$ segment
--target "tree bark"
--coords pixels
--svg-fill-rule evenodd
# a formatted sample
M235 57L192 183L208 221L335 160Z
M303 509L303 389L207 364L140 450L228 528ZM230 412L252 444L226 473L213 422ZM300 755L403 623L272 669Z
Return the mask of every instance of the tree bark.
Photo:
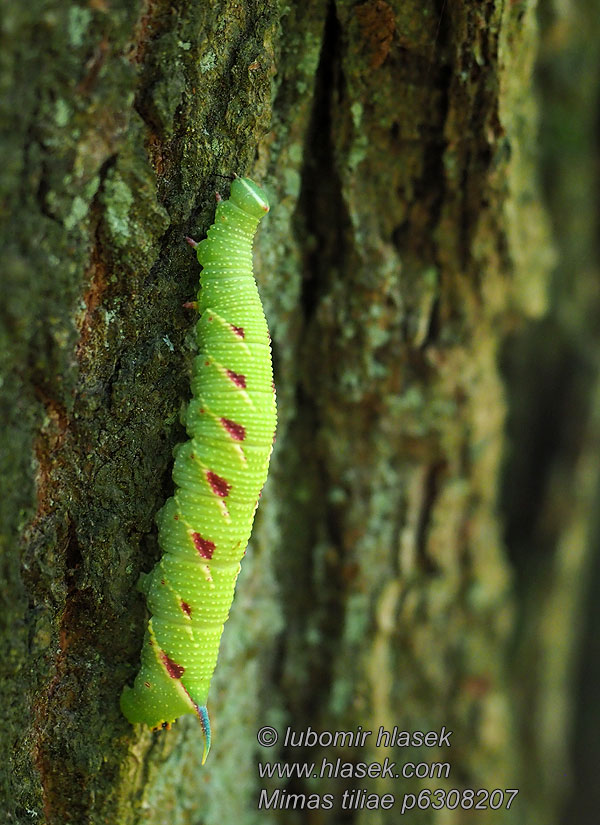
M396 823L404 795L431 789L520 789L510 810L478 809L477 823L558 824L567 789L568 735L583 583L590 557L589 515L597 481L598 423L590 412L598 382L589 294L596 248L578 268L581 290L565 312L564 273L549 281L556 254L537 182L557 158L551 146L538 164L538 98L532 79L539 38L534 5L526 0L426 4L396 0L164 2L6 2L2 43L4 294L2 305L1 596L3 793L9 823L203 823L264 821L260 793L333 794L333 808L275 810L274 822ZM184 307L197 289L198 268L183 236L201 237L213 219L215 190L225 193L234 172L262 181L273 203L256 239L255 268L273 340L279 422L271 469L238 585L210 697L215 743L204 768L199 724L186 717L169 734L134 729L119 713L118 695L136 673L147 614L135 582L159 557L153 517L171 491L172 448L185 437L179 414L189 395L193 313ZM450 763L449 777L264 781L255 762L379 762ZM285 729L307 730L373 731L363 747L285 747ZM452 731L449 747L376 747L377 731ZM341 810L344 790L394 795L391 810ZM452 810L412 809L409 822L456 825L473 819L465 803ZM255 742L262 724L277 728L280 742L269 751Z

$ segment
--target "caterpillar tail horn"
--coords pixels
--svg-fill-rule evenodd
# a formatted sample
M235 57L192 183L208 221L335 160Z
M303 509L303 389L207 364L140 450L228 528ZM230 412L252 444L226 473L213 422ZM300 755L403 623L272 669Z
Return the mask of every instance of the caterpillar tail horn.
M207 708L206 706L200 706L198 709L198 714L200 719L204 740L204 748L202 760L202 765L205 764L211 745L211 732L210 721Z

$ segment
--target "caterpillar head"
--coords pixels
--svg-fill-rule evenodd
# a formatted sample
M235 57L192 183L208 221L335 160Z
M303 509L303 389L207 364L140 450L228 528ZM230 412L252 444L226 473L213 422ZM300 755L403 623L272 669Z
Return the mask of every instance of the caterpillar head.
M264 190L253 181L247 178L236 178L232 183L230 195L230 200L238 207L247 213L258 219L262 218L269 210L269 204Z

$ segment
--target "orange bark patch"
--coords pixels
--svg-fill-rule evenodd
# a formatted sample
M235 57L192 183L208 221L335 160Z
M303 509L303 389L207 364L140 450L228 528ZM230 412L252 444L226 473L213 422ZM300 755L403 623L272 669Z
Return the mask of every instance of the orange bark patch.
M395 20L394 11L385 0L369 0L353 9L357 18L368 50L371 56L370 63L371 68L377 69L384 63L390 51L395 31Z

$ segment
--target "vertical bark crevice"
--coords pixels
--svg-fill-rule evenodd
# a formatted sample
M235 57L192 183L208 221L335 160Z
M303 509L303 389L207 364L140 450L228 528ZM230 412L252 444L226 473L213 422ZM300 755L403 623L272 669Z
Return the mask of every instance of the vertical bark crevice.
M284 611L291 645L284 645L289 670L291 661L294 667L283 680L287 695L290 722L298 729L311 719L316 725L328 703L333 679L332 664L342 625L344 582L343 561L336 506L331 500L332 485L321 438L324 398L314 380L318 373L316 362L330 357L316 337L317 327L315 321L323 297L330 287L332 272L342 272L345 267L344 209L331 141L332 97L343 93L338 61L340 32L334 4L330 2L324 30L319 63L316 73L312 111L305 139L302 181L294 221L295 232L302 242L302 287L300 303L307 342L299 353L301 378L296 397L296 417L290 428L290 437L299 447L298 460L288 468L305 494L296 504L297 511L284 532L284 543L293 548L295 564L284 572L282 563L280 575L285 594ZM294 778L287 787L293 793L306 792L306 781ZM300 668L303 674L294 685L289 681ZM300 756L296 749L284 755L294 761Z

